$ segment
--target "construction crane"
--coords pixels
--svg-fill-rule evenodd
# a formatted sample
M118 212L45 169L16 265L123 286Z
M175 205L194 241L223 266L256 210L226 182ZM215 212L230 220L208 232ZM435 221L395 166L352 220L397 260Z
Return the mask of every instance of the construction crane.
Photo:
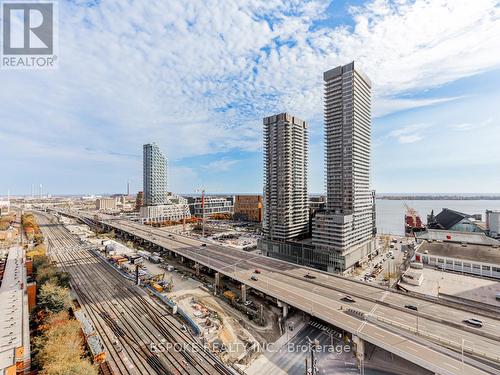
M204 239L205 235L205 189L203 188L199 189L196 189L195 192L201 192L201 196L202 214L202 236Z

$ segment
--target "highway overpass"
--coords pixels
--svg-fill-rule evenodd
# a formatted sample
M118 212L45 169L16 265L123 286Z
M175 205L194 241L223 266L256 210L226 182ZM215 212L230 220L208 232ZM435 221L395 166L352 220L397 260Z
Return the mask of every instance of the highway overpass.
M206 242L128 221L106 216L97 218L93 215L75 211L57 211L62 214L86 221L96 221L106 229L112 229L127 238L142 242L160 250L168 251L214 270L219 273L242 283L242 296L245 296L247 288L254 288L277 299L286 314L287 306L292 306L333 325L351 333L357 346L358 359L363 360L365 341L369 342L438 374L483 374L500 373L498 369L490 366L500 366L500 315L471 313L440 301L412 296L278 260ZM465 326L461 321L473 316L481 319L485 325L480 329ZM257 267L261 271L256 282L250 279ZM356 301L350 304L342 299L348 294ZM404 308L408 304L418 306L418 312ZM317 278L309 280L303 276L309 273Z

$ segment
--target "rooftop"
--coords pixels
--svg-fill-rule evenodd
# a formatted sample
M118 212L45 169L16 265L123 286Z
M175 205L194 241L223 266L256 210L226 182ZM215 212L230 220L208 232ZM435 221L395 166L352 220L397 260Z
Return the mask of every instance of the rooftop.
M418 248L417 252L422 254L426 251L430 255L473 261L500 265L500 248L486 245L468 244L464 246L462 244L447 242L430 242L424 241Z
M25 273L23 265L23 250L19 247L13 247L9 251L5 267L3 279L0 288L0 371L16 363L15 356L15 352L16 348L23 346L23 327L26 317L22 314L27 314L27 310L24 306L24 296L23 289L25 282Z
M487 236L483 233L479 232L463 232L443 230L433 229L429 229L424 232L419 232L415 233L415 237L417 240L438 241L448 242L463 243L483 245L492 245L490 246L500 245L500 241L499 241Z

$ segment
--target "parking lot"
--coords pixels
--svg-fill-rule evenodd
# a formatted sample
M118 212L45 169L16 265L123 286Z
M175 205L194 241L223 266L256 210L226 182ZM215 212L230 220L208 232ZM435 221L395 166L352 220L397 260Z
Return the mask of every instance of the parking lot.
M404 287L411 291L428 295L437 296L438 294L444 294L492 305L500 308L500 300L495 299L495 294L500 292L500 282L483 278L470 276L452 272L447 272L425 267L421 270L423 274L423 281L420 286L416 286L404 283Z

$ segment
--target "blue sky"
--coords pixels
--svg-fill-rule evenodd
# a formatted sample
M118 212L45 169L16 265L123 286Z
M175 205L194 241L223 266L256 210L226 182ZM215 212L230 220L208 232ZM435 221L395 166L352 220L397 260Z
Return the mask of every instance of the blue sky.
M288 111L310 122L310 192L321 193L324 188L323 157L322 72L355 59L373 82L373 121L372 186L379 192L500 192L500 6L497 0L369 1L311 1L250 0L170 1L76 0L59 2L59 68L52 71L22 71L0 70L0 155L2 162L0 193L29 194L33 183L52 193L104 193L123 192L129 179L134 192L142 188L142 143L156 141L169 158L169 189L187 194L203 186L209 192L260 192L262 188L262 116Z

